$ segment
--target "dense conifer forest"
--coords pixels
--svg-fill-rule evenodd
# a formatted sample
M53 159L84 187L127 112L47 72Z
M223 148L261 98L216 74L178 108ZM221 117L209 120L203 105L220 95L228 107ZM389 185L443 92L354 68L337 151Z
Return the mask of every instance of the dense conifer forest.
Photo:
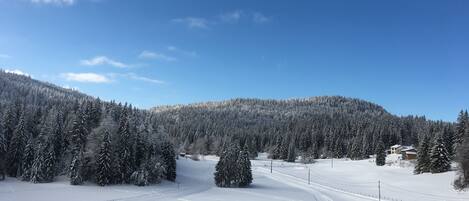
M145 185L159 182L163 179L174 181L176 176L175 152L163 126L159 125L153 115L147 111L137 109L131 105L104 101L78 92L35 80L28 77L0 71L0 174L2 179L5 175L36 183L52 182L56 176L66 176L70 178L70 184L79 185L86 181L95 182L100 185L124 183L133 183L137 185Z
M358 99L336 96L324 96L301 99L277 100L241 99L185 105L163 106L145 110L137 109L131 105L102 100L78 92L35 80L29 77L0 71L0 180L5 175L36 183L52 182L58 176L68 176L72 185L79 185L87 181L101 185L130 183L141 186L157 183L164 179L174 181L176 177L176 153L181 152L192 154L215 154L223 157L226 164L244 161L245 165L240 165L240 171L250 172L246 158L255 158L259 152L268 152L271 158L293 162L300 157L304 163L319 158L349 158L356 160L368 158L376 154L378 158L376 165L384 165L384 150L395 144L414 145L419 153L415 173L431 172L436 173L448 171L453 160L460 164L460 176L454 184L459 188L468 187L468 167L469 119L466 111L461 111L457 123L429 120L424 117L392 115L379 105ZM251 176L232 177L220 169L216 181L221 186L245 186L252 182Z

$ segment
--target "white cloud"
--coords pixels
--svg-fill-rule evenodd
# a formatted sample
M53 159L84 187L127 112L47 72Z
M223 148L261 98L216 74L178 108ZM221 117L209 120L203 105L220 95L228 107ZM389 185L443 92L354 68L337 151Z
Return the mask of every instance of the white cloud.
M81 65L89 66L106 65L110 65L116 67L122 68L129 67L129 65L109 58L105 56L96 56L96 57L89 59L80 61Z
M111 82L111 79L103 75L98 74L94 73L65 73L61 74L61 76L68 81L72 81L88 83L107 83Z
M253 21L256 23L265 23L270 21L271 19L267 17L261 13L260 12L257 12L253 13Z
M161 53L153 52L145 50L138 56L139 58L148 59L154 59L166 61L170 62L175 61L177 61L178 60L174 57L169 56Z
M182 54L186 56L193 57L198 57L198 56L197 52L193 51L189 51L178 48L174 46L169 46L168 45L167 50L173 52L180 54Z
M16 69L10 70L6 69L5 72L8 73L16 74L20 75L27 76L29 77L30 75L20 70Z
M45 4L62 5L72 5L77 1L75 0L31 0L32 3L41 4Z
M6 59L11 58L11 56L6 54L0 54L0 59Z
M129 74L125 74L125 76L131 79L136 80L147 82L155 84L164 84L167 82L163 82L165 81L155 79L142 76L137 75L133 73L127 73Z
M172 22L184 24L188 27L190 28L194 28L207 29L208 27L208 23L210 22L204 18L191 17L187 17L185 18L181 18L173 19Z
M227 22L231 23L238 22L244 14L245 13L241 10L236 10L234 11L225 13L220 16L220 18L223 22Z

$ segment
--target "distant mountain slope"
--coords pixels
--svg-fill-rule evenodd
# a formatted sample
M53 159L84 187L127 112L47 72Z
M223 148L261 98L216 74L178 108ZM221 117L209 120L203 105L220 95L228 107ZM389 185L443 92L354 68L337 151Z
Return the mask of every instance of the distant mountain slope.
M152 111L156 113L159 121L168 129L170 134L183 151L206 153L213 153L218 152L222 144L235 140L242 146L248 144L252 150L263 151L270 151L272 156L278 158L286 158L289 151L304 154L308 153L316 157L329 155L327 156L365 158L373 153L377 145L382 140L386 146L394 144L416 144L420 135L432 135L443 130L451 125L445 123L428 121L423 117L398 117L389 113L381 106L363 100L338 96L320 96L303 99L275 100L247 99L236 99L218 102L212 102L183 105L154 107Z
M44 105L47 103L81 100L87 99L88 100L94 99L92 97L71 89L67 89L48 83L39 81L26 76L9 73L0 70L0 103L4 104L13 102L18 100L25 101L24 104L31 104Z

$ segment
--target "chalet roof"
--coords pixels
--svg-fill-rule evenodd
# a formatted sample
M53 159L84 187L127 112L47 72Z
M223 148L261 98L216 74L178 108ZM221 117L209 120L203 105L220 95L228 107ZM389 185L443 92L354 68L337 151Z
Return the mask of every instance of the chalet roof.
M415 155L418 153L414 151L406 151L405 153L408 155Z
M397 144L390 147L393 148L398 148L402 146L398 144Z

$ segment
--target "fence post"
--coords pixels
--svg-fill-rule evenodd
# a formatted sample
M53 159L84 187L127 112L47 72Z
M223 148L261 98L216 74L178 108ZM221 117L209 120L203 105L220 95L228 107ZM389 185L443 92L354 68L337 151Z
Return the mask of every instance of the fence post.
M379 193L378 196L378 200L381 201L381 190L380 179L378 182L378 189Z
M271 165L270 172L272 173L273 159L271 159Z

